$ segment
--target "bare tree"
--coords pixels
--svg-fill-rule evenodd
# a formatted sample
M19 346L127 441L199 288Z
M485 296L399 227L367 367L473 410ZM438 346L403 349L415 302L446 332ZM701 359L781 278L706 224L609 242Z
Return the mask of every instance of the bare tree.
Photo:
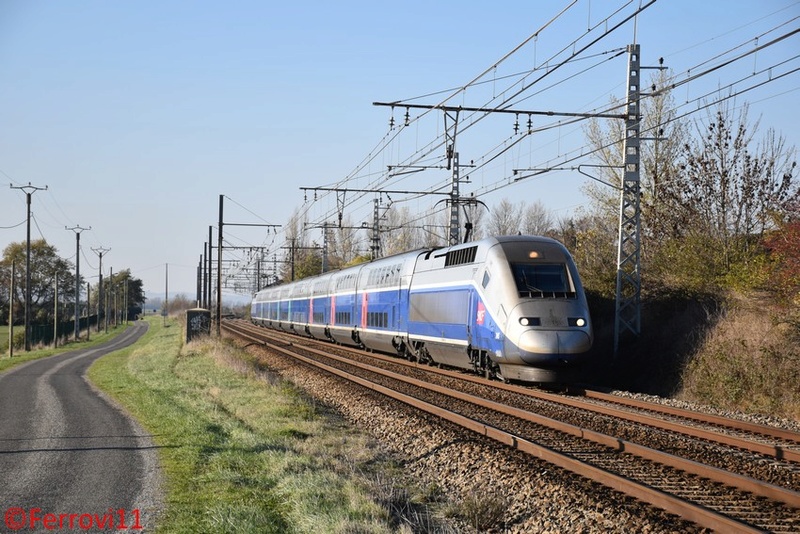
M748 106L742 106L736 113L729 102L722 102L710 113L705 123L697 122L698 139L685 144L680 171L671 177L667 190L677 232L680 236L692 236L718 248L716 258L724 270L729 269L733 261L740 261L752 255L752 243L762 236L771 223L773 215L786 210L788 204L798 198L798 189L793 179L795 149L786 147L784 139L770 129L759 143L754 142L759 122L750 125L748 121Z
M382 228L381 238L382 244L382 255L387 256L404 252L411 250L416 247L418 229L412 219L410 209L406 206L400 207L392 207L385 212Z
M641 99L642 120L641 135L649 140L641 143L641 166L642 222L644 234L659 239L670 224L663 211L664 205L659 198L664 188L669 186L667 177L674 174L680 152L688 137L688 122L678 119L673 97L670 91L655 91L669 84L669 75L667 71L659 71L651 80L654 96ZM591 173L597 180L587 181L583 188L584 193L592 200L592 210L611 220L615 220L619 217L620 188L622 181L622 168L625 133L624 122L619 119L593 119L588 122L585 132L596 164ZM617 109L624 109L624 102L612 98L611 105Z
M524 207L524 202L516 205L504 197L492 210L489 220L488 229L490 235L511 235L518 234L521 230L520 224Z
M304 228L308 227L307 213L300 213L300 209L296 209L284 227L286 243L285 247L284 260L281 270L281 277L284 281L288 281L310 275L313 268L308 266L312 260L308 257L314 254Z
M541 201L537 200L523 208L522 233L530 235L545 235L553 231L554 221L552 214Z
M616 264L614 260L615 254L615 242L617 235L617 229L614 223L597 212L584 213L579 210L574 217L564 218L559 219L554 230L555 237L561 241L573 256L580 272L585 286L607 296L614 296Z
M359 254L359 246L363 239L360 234L363 234L361 227L355 227L350 216L344 216L340 225L329 230L328 240L329 265L331 269L337 269L352 262Z
M433 213L424 218L422 229L422 239L421 246L431 248L444 246L448 242L449 224L449 218L448 220L449 211L446 210Z

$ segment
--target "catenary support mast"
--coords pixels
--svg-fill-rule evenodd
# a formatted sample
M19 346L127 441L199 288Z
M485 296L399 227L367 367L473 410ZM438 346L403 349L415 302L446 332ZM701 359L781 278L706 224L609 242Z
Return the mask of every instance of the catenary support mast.
M640 258L641 254L640 185L640 44L628 45L628 73L624 152L624 166L620 199L616 294L614 354L617 354L620 336L626 331L638 336L641 329L641 273Z

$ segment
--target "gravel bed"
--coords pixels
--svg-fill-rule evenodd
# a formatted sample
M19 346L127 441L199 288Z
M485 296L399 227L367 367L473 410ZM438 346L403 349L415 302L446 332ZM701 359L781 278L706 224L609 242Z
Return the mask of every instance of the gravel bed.
M250 351L257 351L264 365L302 388L311 396L338 412L355 427L375 437L403 466L406 472L429 498L438 514L454 518L460 532L506 532L510 533L559 532L705 532L696 526L648 505L637 502L617 492L582 479L559 468L417 412L406 406L318 371L251 347Z
M401 365L401 359L396 362L379 361L367 355L361 355L331 344L329 352L340 353L349 359L357 360L428 382L434 383L530 411L554 419L630 441L720 468L791 489L800 490L800 467L735 448L715 444L611 417L559 405L549 401L537 399L501 390L488 385L471 383L450 377L430 374L426 366L410 367ZM703 410L703 406L692 406L684 402L678 401L673 405L688 409ZM653 396L639 396L625 393L625 396L652 400ZM491 420L484 420L488 424L496 424ZM625 392L617 392L621 397ZM589 404L596 402L588 399ZM602 400L596 403L605 404Z

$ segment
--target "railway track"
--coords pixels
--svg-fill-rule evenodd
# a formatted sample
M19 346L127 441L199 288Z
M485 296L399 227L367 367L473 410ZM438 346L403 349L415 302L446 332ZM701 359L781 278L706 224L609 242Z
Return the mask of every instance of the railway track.
M800 468L796 458L798 435L771 431L768 427L740 425L729 434L726 425L734 424L720 418L704 421L695 413L609 396L583 390L578 398L493 382L477 377L328 345L299 337L269 332L245 322L227 322L222 326L233 334L316 367L522 451L713 530L748 532L800 532Z

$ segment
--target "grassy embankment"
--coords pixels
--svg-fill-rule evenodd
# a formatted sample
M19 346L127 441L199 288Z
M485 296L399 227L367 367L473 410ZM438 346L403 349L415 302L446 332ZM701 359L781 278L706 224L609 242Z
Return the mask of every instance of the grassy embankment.
M619 357L615 360L611 355L613 328L613 300L597 301L594 312L597 351L588 375L593 383L617 389L643 392L698 402L726 410L734 410L800 420L800 320L800 308L777 305L768 294L739 294L721 298L668 298L646 301L642 318L642 335L635 341L628 339L623 342Z
M686 366L678 398L703 402L722 408L753 412L800 420L800 317L800 310L776 306L765 297L740 295L730 299L727 305L716 315L712 325L703 332L698 348Z
M150 330L136 346L101 359L90 369L89 378L123 404L154 437L166 482L165 508L158 522L159 532L389 532L397 529L387 499L394 490L375 466L384 462L366 439L325 415L288 383L261 378L240 358L247 357L229 344L211 339L182 346L183 329L175 322L163 326L160 319L150 321Z

